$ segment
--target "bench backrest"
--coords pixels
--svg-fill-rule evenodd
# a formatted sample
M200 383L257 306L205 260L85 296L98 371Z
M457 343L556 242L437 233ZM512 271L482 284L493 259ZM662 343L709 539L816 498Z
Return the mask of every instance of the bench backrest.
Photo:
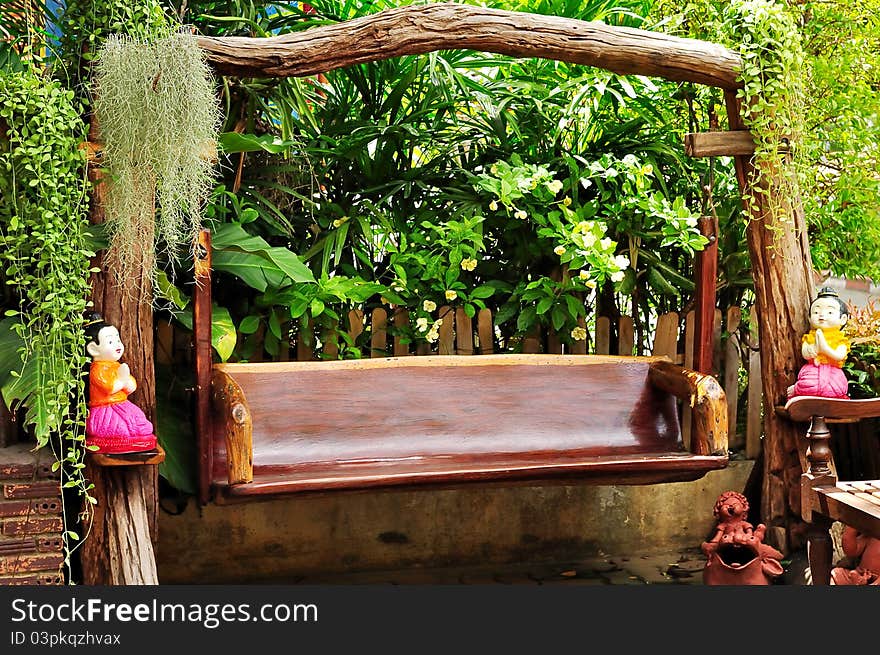
M337 361L214 365L240 387L252 425L254 469L287 469L330 462L400 460L407 458L457 456L478 459L499 453L572 452L593 455L671 452L682 447L675 398L647 383L650 363L663 358L544 355L486 355L477 357L443 356ZM214 430L214 474L220 478L226 477L225 427L221 422Z

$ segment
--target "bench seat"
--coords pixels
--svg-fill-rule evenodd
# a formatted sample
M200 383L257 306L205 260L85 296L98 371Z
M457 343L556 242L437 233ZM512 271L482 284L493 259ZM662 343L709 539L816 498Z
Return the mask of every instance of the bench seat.
M212 365L211 485L217 502L299 493L420 486L457 486L461 483L534 484L586 481L595 484L647 484L698 479L711 470L725 467L728 461L726 411L723 392L713 378L674 365L663 357L618 357L574 355L427 356L334 361ZM689 450L683 444L679 419L679 397L694 411L694 436Z

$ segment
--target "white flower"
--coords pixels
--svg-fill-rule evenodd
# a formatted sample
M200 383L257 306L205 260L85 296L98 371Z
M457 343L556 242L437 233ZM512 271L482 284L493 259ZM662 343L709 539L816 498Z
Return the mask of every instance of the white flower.
M563 204L565 207L569 207L571 205L572 201L573 200L569 197L567 196L562 200Z
M492 211L497 211L498 207L498 203L494 200L492 200L489 205L489 209Z
M522 220L526 219L528 215L526 211L520 209L515 212L514 217L518 219Z
M429 312L433 312L437 307L436 303L430 300L425 300L423 303L423 307L424 311Z
M581 280L586 280L590 277L588 271L584 270L580 270L578 275Z
M571 337L576 341L581 341L586 340L587 334L585 328L579 326L571 329Z
M562 189L563 185L561 181L555 180L550 181L545 183L549 191L555 195Z
M566 251L565 247L561 246L556 246L554 249L554 253L559 256L560 256L564 255Z
M446 300L453 301L458 297L457 291L449 289L451 290L445 290L445 296Z
M595 243L597 239L595 235L591 232L585 232L583 235L583 243L585 248L591 248Z
M420 332L424 332L428 330L428 319L424 317L417 318L416 325Z
M586 287L591 289L595 289L597 285L597 281L591 279L584 282Z
M622 162L629 165L634 165L638 163L638 161L634 154L628 154L623 157Z
M625 276L625 275L624 271L620 270L615 272L610 275L610 278L612 282L619 282L623 280Z
M623 255L619 255L614 258L614 262L617 267L621 269L624 269L628 267L630 262L627 256Z
M608 237L601 239L600 244L601 248L604 250L610 249L613 245L614 243L612 239Z
M466 258L462 260L460 265L463 270L469 271L473 271L476 267L477 263L477 259Z

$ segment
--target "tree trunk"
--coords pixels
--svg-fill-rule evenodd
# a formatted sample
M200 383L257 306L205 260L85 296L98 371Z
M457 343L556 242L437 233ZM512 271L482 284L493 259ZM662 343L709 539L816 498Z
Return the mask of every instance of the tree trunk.
M736 79L740 61L738 53L716 44L632 28L609 26L598 22L449 3L400 7L340 23L276 37L199 37L198 44L207 54L209 63L221 74L249 77L297 77L313 75L356 64L447 49L469 49L521 57L536 57L600 67L616 73L658 76L677 81L688 81L728 89L740 87Z
M799 198L795 199L792 207L776 207L780 214L787 212L788 216L772 215L774 208L767 203L767 195L752 190L753 170L748 155L734 158L741 192L755 196L756 204L747 217L747 238L755 289L763 387L764 471L760 520L768 526L768 539L784 552L799 549L803 544L803 524L800 518L800 462L798 452L798 439L802 438L803 429L793 422L777 415L773 407L785 401L787 387L794 382L803 360L800 351L801 337L809 326L809 306L814 294L811 257L804 214ZM732 93L726 93L730 129L743 129L738 102ZM777 181L768 179L768 194L778 194Z
M97 500L90 532L83 542L81 556L84 585L139 585L158 584L154 551L157 533L158 485L158 467L153 465L110 467L95 466L87 459L86 478L96 485L92 492ZM108 266L106 253L99 253L91 264L101 270L91 276L93 309L101 313L105 321L116 326L125 345L124 361L128 364L139 386L129 399L141 408L155 426L156 420L156 392L155 388L153 315L148 293L146 300L134 300L113 282L113 273ZM102 200L106 190L102 183L97 183L93 189L90 220L94 225L104 220ZM100 172L94 167L89 174L93 181L100 180ZM96 127L93 119L89 139L96 141ZM141 284L150 284L148 279Z

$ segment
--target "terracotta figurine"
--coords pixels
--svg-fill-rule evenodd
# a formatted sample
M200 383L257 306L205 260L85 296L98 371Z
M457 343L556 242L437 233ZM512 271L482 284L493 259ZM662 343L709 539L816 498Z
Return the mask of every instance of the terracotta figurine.
M137 387L136 381L131 375L128 365L119 362L125 349L117 328L103 321L100 315L92 314L86 321L87 352L92 358L89 377L89 408L86 426L86 446L97 446L98 453L117 454L149 451L156 449L156 439L152 424L141 409L126 399Z
M746 521L749 505L744 495L734 491L726 491L719 496L712 512L718 520L714 536L700 547L708 559L703 574L704 585L769 585L772 579L784 573L780 561L784 555L774 548L762 542L767 527L762 523L756 527Z
M849 350L849 341L840 329L846 324L849 314L846 304L840 299L836 290L830 287L823 287L810 307L810 316L811 330L802 337L802 356L808 361L800 369L796 383L788 388L787 393L789 398L796 396L818 396L832 398L848 398L848 381L842 367Z
M880 540L862 533L850 526L845 526L842 537L842 548L845 555L856 562L854 569L840 566L833 568L831 573L832 583L836 585L869 585L880 586Z

